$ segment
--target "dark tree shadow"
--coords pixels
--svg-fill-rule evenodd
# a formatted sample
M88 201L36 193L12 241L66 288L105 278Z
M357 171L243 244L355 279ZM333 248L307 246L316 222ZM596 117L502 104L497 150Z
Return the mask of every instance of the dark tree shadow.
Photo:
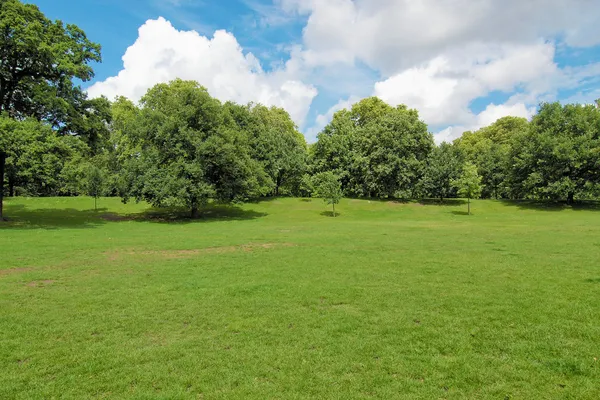
M472 213L470 214L466 211L451 211L451 214L461 216L466 216L473 215Z
M177 209L150 209L141 213L129 214L120 214L108 212L107 208L100 208L96 210L79 210L71 208L61 209L29 209L22 205L5 205L5 214L8 218L8 222L0 222L0 230L49 229L76 229L93 228L108 223L114 223L126 221L131 221L161 223L203 223L221 221L238 221L255 219L267 216L268 214L233 206L219 205L210 206L200 211L198 219L191 219L189 210Z
M545 201L523 200L499 200L503 205L508 206L516 207L523 210L528 210L545 211L556 212L565 210L584 211L600 211L600 201L580 201L576 202L572 205L567 204L566 202L556 201Z
M70 229L87 228L93 228L108 222L101 217L106 208L100 208L97 210L79 210L71 208L63 209L28 209L22 205L5 205L4 211L8 221L0 223L0 230L6 230L10 229L14 230L33 229L57 229L66 228Z
M588 283L595 283L600 284L600 278L591 279L591 278L589 279L585 279L585 282Z
M310 198L301 198L300 201L303 202L308 202L306 203L312 202L312 199Z
M199 210L198 218L191 218L189 210L181 209L158 209L154 208L141 213L124 216L129 219L140 222L177 223L196 223L226 221L234 221L251 220L264 217L268 215L267 213L257 212L253 210L246 210L236 206L218 205L212 205Z
M467 201L463 199L445 199L441 202L440 199L422 199L419 203L423 205L427 205L427 206L431 205L440 206L459 206L466 205Z
M341 216L342 214L340 212L336 211L334 216L334 213L331 211L323 211L325 212L321 212L320 215L328 217L335 217L336 218Z

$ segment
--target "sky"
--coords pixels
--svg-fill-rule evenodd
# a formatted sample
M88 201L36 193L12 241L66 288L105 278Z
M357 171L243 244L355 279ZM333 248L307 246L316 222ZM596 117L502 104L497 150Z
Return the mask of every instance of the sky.
M591 103L600 96L600 8L595 0L25 0L37 6L50 18L77 25L85 31L89 39L102 45L103 63L94 65L96 75L93 81L83 83L91 97L106 95L110 100L121 94L137 102L154 84L179 78L199 81L217 99L241 103L256 102L285 108L311 144L336 111L350 106L362 98L375 95L392 105L404 104L417 110L438 142L453 140L467 130L476 130L508 115L530 118L540 103L550 101Z

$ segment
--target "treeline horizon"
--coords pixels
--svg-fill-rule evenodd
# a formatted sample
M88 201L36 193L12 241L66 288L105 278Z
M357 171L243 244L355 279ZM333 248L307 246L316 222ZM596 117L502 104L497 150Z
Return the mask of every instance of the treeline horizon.
M309 145L285 109L252 103L244 105L216 100L198 82L179 80L154 85L137 104L123 97L88 99L86 92L73 81L90 81L94 75L89 63L101 61L100 45L90 42L78 27L48 20L37 7L12 0L0 2L0 22L11 34L1 38L2 58L0 65L0 216L3 196L114 196L148 202L155 207L187 207L194 216L208 201L235 202L270 196L321 196L320 186L325 178L333 191L348 197L390 199L452 198L460 196L458 183L467 170L483 198L575 201L600 198L600 105L542 103L531 120L505 116L489 126L463 135L451 143L437 144L417 110L401 105L394 107L373 96L335 113L331 122L318 134L316 143Z

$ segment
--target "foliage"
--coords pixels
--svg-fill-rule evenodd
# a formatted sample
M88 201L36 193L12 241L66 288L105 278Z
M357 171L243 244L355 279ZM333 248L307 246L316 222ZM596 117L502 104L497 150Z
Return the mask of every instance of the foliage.
M171 206L188 207L193 217L197 216L199 208L207 204L211 198L220 202L234 202L258 195L262 171L257 162L250 157L250 147L246 136L236 125L229 122L220 102L209 95L206 89L191 81L176 80L168 84L158 84L143 97L140 111L123 112L117 119L117 125L124 129L129 143L118 149L128 187L123 194L124 200L131 196L139 200L145 200L157 207ZM124 102L124 109L129 106Z
M511 167L509 155L515 141L520 136L527 133L530 125L526 119L514 117L503 117L491 125L474 132L465 132L460 138L455 141L455 145L459 148L467 160L475 164L482 179L484 186L482 193L483 198L506 198L511 196L510 189L511 184L509 180Z
M298 131L296 126L286 111L280 108L274 107L268 108L259 104L251 104L247 106L241 106L227 102L225 107L233 117L240 130L247 132L251 149L251 157L259 162L268 179L267 188L273 190L272 194L276 196L282 194L298 194L300 180L306 169L307 147L304 136Z
M97 199L103 194L104 186L104 179L102 171L96 166L91 163L86 170L85 178L84 183L84 193L94 198L94 207L97 211Z
M442 201L446 198L455 197L456 193L456 189L452 183L458 179L462 168L462 157L459 150L456 146L447 143L443 143L434 148L427 161L423 178L420 184L420 189L422 194L429 197L438 198Z
M81 159L80 155L86 147L75 138L58 136L49 126L32 119L20 121L5 117L0 117L0 151L7 155L5 172L8 185L8 192L10 196L20 193L32 196L46 196L73 193L78 192L69 190L69 184L64 178L63 171L73 160L79 165Z
M73 135L84 135L89 144L96 148L100 137L107 132L104 123L108 119L106 100L88 100L86 93L74 82L89 81L94 75L90 62L101 62L100 46L88 40L84 32L75 25L65 25L60 21L51 22L35 5L25 4L18 0L1 0L0 8L0 115L21 121L27 118L33 118L47 123L58 133ZM4 173L7 169L9 185L20 177L27 176L40 189L37 194L50 194L59 173L51 164L61 165L62 148L57 141L46 141L50 136L44 133L44 142L40 144L29 142L36 150L30 150L32 161L27 160L29 154L18 155L13 152L12 156L0 151L0 218L2 218L2 206L4 190ZM18 159L25 163L38 163L26 166L10 165ZM53 148L43 148L51 142L58 147L59 151L52 153ZM19 144L30 138L14 138ZM32 169L43 173L39 175L31 174Z
M340 176L345 194L362 197L397 198L412 198L417 184L421 177L426 160L433 147L433 136L428 133L426 124L420 120L416 111L408 109L404 106L392 107L377 98L367 98L354 105L350 111L344 110L336 113L333 120L318 137L313 153L313 167L316 173L330 171Z
M530 131L516 139L511 154L511 160L513 167L511 171L512 189L515 197L559 200L564 199L573 204L575 198L584 199L597 196L600 183L600 110L594 105L562 105L558 103L548 103L542 105L539 111L532 121Z
M333 206L333 216L336 217L335 205L339 203L343 195L339 178L331 172L324 172L315 175L313 178L314 196L324 199L324 202Z
M468 161L463 167L463 169L460 177L452 182L457 191L460 196L468 199L468 212L470 215L470 199L479 198L481 195L483 187L481 183L482 178L477 171L477 167Z

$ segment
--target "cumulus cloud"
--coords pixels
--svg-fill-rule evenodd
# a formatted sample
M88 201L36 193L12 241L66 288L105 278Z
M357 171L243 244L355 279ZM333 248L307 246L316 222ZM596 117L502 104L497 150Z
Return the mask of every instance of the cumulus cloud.
M392 105L406 104L420 111L421 117L429 124L434 126L447 125L461 125L470 129L494 122L493 116L502 117L508 115L529 116L529 108L516 98L504 105L492 105L477 116L471 111L470 105L473 100L485 96L492 91L511 92L520 88L534 95L546 92L548 82L559 79L561 73L554 61L554 45L547 43L539 43L527 46L517 45L491 46L485 47L479 46L438 56L421 67L410 68L386 80L376 83L375 94ZM459 127L444 131L446 137L462 133Z
M121 95L137 101L155 84L169 81L178 78L197 81L208 89L211 94L222 101L232 100L241 103L253 101L285 108L298 125L302 126L317 91L313 86L301 82L295 73L284 68L267 73L263 70L259 61L252 53L245 54L236 39L231 33L221 30L216 31L211 39L192 31L180 31L174 28L170 22L161 17L155 20L149 20L139 28L139 37L123 56L123 69L115 76L93 85L88 89L89 96L94 97L104 95L110 98Z
M325 63L330 62L329 53L333 51L336 58L348 60L360 59L388 76L431 59L448 49L460 48L469 43L526 43L549 37L561 36L568 46L590 46L600 44L600 32L596 29L600 14L600 8L596 6L596 0L480 0L475 2L470 0L277 0L285 10L308 15L308 21L304 31L303 39L306 50L312 52L314 61L319 58Z
M574 68L558 66L555 61L556 44L570 48L600 45L600 32L596 27L600 14L600 8L595 6L595 0L480 0L475 2L467 0L276 0L286 12L306 15L307 22L303 32L302 49L297 56L309 67L324 66L341 70L362 62L380 73L380 78L374 85L373 94L394 105L402 103L419 110L423 120L435 128L451 125L439 133L438 140L456 138L466 129L475 129L504 115L530 116L539 101L556 99L560 90L577 88L598 74L598 64ZM473 101L500 92L513 95L505 104L491 104L478 114L470 110ZM330 112L318 116L321 120L314 125L321 126Z

